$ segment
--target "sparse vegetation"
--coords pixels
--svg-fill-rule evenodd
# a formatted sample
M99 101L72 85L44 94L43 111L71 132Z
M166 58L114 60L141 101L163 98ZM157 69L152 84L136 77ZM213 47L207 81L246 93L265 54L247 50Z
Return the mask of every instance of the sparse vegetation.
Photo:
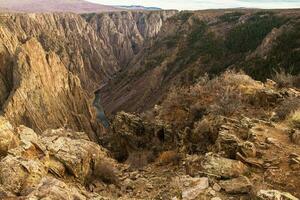
M236 73L229 71L219 77L209 80L208 77L205 77L193 86L189 87L173 88L163 103L159 114L161 119L173 124L177 127L182 128L192 125L194 121L200 120L205 114L212 113L218 115L230 116L239 111L244 103L247 103L247 95L242 95L242 92L246 92L243 86L249 84L256 86L256 83L251 78L241 73Z
M288 119L288 123L294 128L300 129L300 109L297 110L293 113L291 115Z
M192 154L197 153L205 153L207 152L210 145L214 144L217 138L218 134L218 125L215 120L210 120L207 118L205 118L200 121L199 121L194 124L194 128L190 133L190 134L185 135L185 139L186 143L185 142L186 147L188 147L187 151Z
M292 75L289 73L285 72L285 70L283 69L278 70L280 71L275 71L275 74L272 79L279 85L277 86L281 88L286 87L293 87L296 77Z
M115 167L110 163L105 161L102 162L98 164L94 167L93 176L92 178L96 178L101 180L105 183L110 184L116 184L116 186L119 182L119 179L117 175Z
M178 153L175 151L164 151L166 152L162 152L157 160L157 163L160 165L164 165L173 164L178 165L182 158L182 156Z
M279 120L283 120L287 118L290 114L295 112L296 110L300 108L300 99L298 98L289 98L285 100L276 108L275 112Z

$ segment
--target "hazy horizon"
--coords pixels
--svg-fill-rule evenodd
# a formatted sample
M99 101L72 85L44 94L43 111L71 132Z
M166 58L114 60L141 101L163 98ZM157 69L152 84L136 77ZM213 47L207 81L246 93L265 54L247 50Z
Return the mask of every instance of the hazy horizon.
M144 1L138 0L114 0L113 2L109 0L88 0L86 1L97 3L108 5L138 5L155 7L159 7L165 9L191 10L211 9L226 8L238 8L240 7L251 8L276 9L281 8L300 8L300 0L185 0L187 1L179 0L142 0Z

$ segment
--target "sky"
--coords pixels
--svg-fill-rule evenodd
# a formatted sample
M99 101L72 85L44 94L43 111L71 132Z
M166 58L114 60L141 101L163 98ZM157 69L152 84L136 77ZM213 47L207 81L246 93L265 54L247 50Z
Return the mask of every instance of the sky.
M189 10L213 9L222 8L234 8L238 7L257 8L263 8L267 9L276 8L300 8L300 0L89 0L87 1L108 5L133 5L152 6L159 7L165 9Z

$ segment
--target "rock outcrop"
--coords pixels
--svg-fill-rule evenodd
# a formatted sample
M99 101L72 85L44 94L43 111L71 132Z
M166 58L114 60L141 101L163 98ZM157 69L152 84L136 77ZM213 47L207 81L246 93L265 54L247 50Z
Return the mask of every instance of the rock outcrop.
M108 169L113 170L117 165L115 161L108 156L108 152L95 143L91 142L83 133L79 133L62 129L56 130L48 130L42 136L38 136L33 130L23 126L14 128L5 118L1 117L1 125L0 123L1 136L6 136L5 132L11 134L10 138L13 136L18 143L8 147L7 143L0 142L0 149L5 150L6 156L1 159L0 164L0 198L6 198L19 196L26 199L47 197L53 199L65 199L66 194L73 199L92 199L101 196L90 193L84 190L84 185L98 177L100 173L105 173L99 171L104 164Z

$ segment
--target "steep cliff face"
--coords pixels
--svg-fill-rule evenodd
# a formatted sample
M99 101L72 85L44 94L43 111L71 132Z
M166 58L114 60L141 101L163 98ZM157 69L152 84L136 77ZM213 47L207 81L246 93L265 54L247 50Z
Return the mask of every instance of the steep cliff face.
M145 42L154 37L158 34L162 27L164 21L178 12L176 11L169 11L149 12L143 11L145 12L119 12L109 13L95 14L83 15L97 33L97 35L101 37L108 46L108 47L116 58L118 62L119 66L126 66L130 60L131 61L134 56L140 52Z
M16 124L26 124L40 132L50 127L57 127L68 126L75 130L86 130L87 133L93 133L93 125L97 124L93 120L93 116L89 107L88 97L82 88L80 79L75 75L68 71L66 67L57 55L53 51L45 52L39 42L34 38L29 40L18 48L13 69L13 88L4 106L4 110L5 116ZM96 135L90 135L91 138L96 139Z
M175 12L151 12L143 14L139 12L124 12L120 13L97 15L90 19L74 14L1 14L0 37L0 104L5 115L17 125L24 124L40 132L48 128L54 128L66 126L76 130L85 130L94 140L99 132L99 124L95 123L91 102L94 91L106 82L142 49L143 44L147 41L156 36L161 27L164 20ZM152 22L152 18L159 21L158 25ZM141 18L148 19L143 21Z

